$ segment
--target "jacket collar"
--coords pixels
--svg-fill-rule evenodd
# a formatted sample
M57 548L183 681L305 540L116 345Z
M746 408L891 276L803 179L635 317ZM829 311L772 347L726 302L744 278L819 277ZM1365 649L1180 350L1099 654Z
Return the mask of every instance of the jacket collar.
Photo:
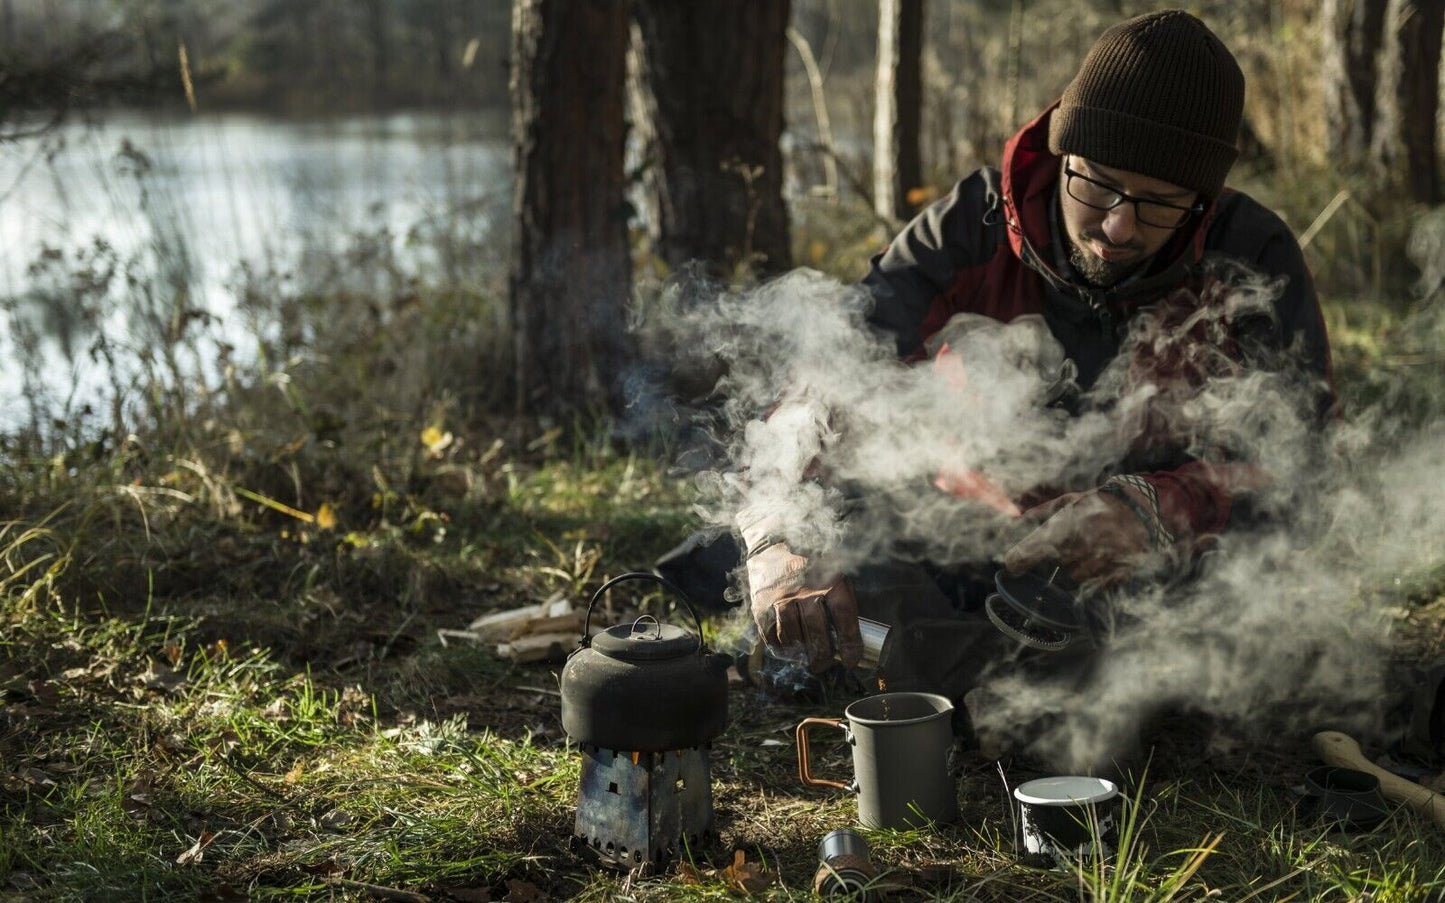
M1205 238L1219 203L1213 199L1202 215L1194 220L1191 227L1180 230L1154 257L1143 276L1105 290L1067 280L1052 263L1050 251L1051 244L1049 204L1053 203L1059 180L1061 158L1048 149L1049 121L1059 104L1057 100L1006 142L1001 170L1001 190L1010 246L1016 256L1061 293L1080 300L1093 309L1126 314L1138 306L1140 298L1155 298L1178 283L1203 256Z

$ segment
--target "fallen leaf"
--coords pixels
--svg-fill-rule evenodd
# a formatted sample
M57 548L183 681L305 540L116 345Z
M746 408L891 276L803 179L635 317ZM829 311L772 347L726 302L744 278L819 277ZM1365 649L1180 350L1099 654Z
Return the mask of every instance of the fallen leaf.
M736 850L733 864L722 870L721 877L730 888L751 896L758 894L772 884L776 876L759 865L747 862L744 851Z
M122 801L123 808L133 816L144 817L151 807L153 786L151 776L144 774L134 779L125 791Z
M420 438L422 443L426 448L427 458L434 460L441 458L446 450L453 445L455 440L452 433L444 431L437 427L433 426L422 431Z
M173 667L179 665L183 654L182 647L178 644L171 643L162 648L162 654L170 663Z
M304 763L298 760L288 772L283 776L283 782L287 784L294 784L300 779L304 772Z
M440 889L446 896L460 903L491 903L492 899L490 888L472 888L448 887Z
M299 866L302 871L308 874L319 876L328 876L340 874L344 871L342 867L333 860L326 860L320 863L308 864L303 864Z
M676 868L676 877L681 884L692 886L700 885L702 882L701 877L696 868L686 861L679 861Z
M38 768L29 767L17 772L17 777L25 783L34 786L41 787L56 786L56 783L50 774Z
M59 702L60 696L59 689L56 684L50 681L38 681L32 684L31 690L35 700L44 705L52 705Z
M203 830L193 845L177 857L176 861L177 865L186 865L198 863L202 860L205 848L213 842L217 835L213 832Z
M234 730L227 728L218 735L207 739L206 746L211 753L224 757L228 755L241 745L239 737Z
M512 879L507 882L508 888L507 900L511 903L544 903L548 899L546 894L533 884L521 879Z
M315 522L319 529L326 531L335 529L337 525L337 517L334 508L328 503L323 503L318 510L315 516Z
M938 190L935 186L930 185L910 188L906 193L905 197L908 204L917 207L921 206L932 201L938 194Z
M144 686L148 689L165 692L173 692L182 686L186 681L185 675L162 663L153 663L148 671L141 678Z
M6 682L0 689L0 697L7 701L15 702L26 701L34 698L34 694L31 681L22 677L17 677Z

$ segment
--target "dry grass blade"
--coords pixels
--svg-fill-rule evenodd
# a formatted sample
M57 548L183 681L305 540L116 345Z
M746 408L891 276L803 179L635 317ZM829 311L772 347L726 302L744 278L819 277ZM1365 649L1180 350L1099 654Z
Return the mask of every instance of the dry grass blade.
M1176 851L1176 853L1189 853L1188 857L1169 877L1161 889L1165 893L1160 902L1172 900L1194 876L1205 862L1215 851L1224 837L1223 831L1210 837L1206 834L1201 847Z

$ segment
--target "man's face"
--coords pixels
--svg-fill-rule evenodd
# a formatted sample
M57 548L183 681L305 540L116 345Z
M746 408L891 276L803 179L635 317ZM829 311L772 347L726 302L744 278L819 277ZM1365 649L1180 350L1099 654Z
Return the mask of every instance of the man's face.
M1135 204L1128 199L1109 210L1096 209L1079 200L1068 190L1069 176L1061 172L1060 204L1071 262L1080 275L1091 285L1102 288L1114 285L1158 252L1174 233L1174 228L1152 225L1140 220ZM1089 184L1074 178L1074 193L1097 203L1111 203L1109 189L1142 200L1159 202L1176 207L1191 207L1198 199L1198 193L1156 178L1095 164L1080 157L1065 155L1063 167L1097 184ZM1154 208L1167 214L1168 208Z

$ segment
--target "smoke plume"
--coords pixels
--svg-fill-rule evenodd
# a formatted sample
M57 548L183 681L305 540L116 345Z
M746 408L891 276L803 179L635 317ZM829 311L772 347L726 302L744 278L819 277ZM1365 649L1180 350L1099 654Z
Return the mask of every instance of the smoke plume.
M1407 424L1362 411L1319 428L1320 386L1306 385L1272 360L1246 369L1224 355L1199 357L1197 337L1219 338L1230 322L1271 309L1280 284L1236 269L1221 272L1217 298L1173 298L1182 315L1128 337L1122 352L1088 392L1078 392L1072 366L1040 317L1005 323L966 314L951 321L917 364L900 362L892 339L868 327L869 297L812 271L796 271L751 291L676 298L666 322L673 342L719 372L717 438L726 451L724 464L699 475L701 517L719 529L732 529L739 515L767 519L773 533L814 560L817 579L885 560L920 561L942 569L990 567L1028 531L1012 502L1093 488L1124 461L1127 471L1152 470L1136 439L1165 429L1201 461L1252 463L1269 476L1244 494L1234 527L1181 578L1111 594L1106 649L1082 684L1034 680L1003 668L985 675L986 707L971 713L982 730L1023 743L1063 764L1092 764L1127 742L1138 717L1165 703L1205 712L1229 722L1307 731L1329 726L1360 730L1378 727L1390 621L1380 603L1392 581L1439 566L1445 554L1445 433L1438 424ZM1138 348L1195 374L1194 389L1175 393L1130 365Z

